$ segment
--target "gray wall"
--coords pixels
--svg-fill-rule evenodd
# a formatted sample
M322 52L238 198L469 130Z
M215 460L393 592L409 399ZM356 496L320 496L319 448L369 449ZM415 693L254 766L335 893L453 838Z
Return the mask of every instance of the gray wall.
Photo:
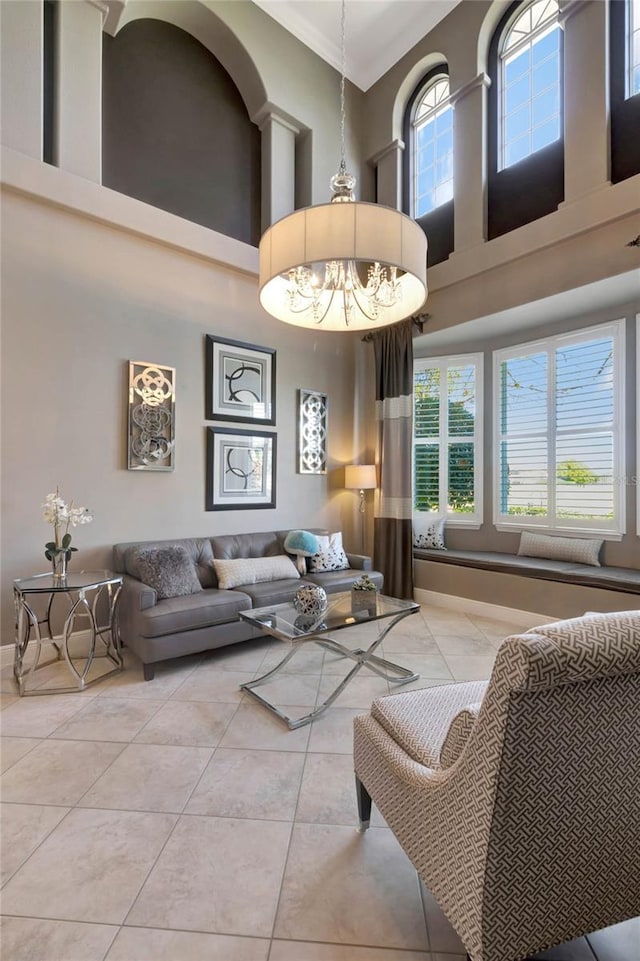
M343 466L354 458L354 338L348 335L307 332L283 325L268 317L257 304L255 278L16 194L3 194L2 323L2 642L13 640L12 579L49 568L42 551L53 529L42 520L40 505L57 484L65 496L94 509L95 522L74 532L73 567L87 569L109 565L111 544L120 541L313 526L344 530L347 547L358 548L356 497L343 489ZM213 333L277 348L277 505L276 510L205 512L204 333ZM143 360L177 367L176 470L170 474L126 471L127 361ZM329 472L325 477L296 474L296 389L301 386L327 391L329 398Z

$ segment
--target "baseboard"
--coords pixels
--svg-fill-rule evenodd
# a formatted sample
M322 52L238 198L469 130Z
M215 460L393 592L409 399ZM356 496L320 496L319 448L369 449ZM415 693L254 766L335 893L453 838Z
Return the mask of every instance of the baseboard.
M418 603L431 605L459 611L470 614L475 614L499 620L513 621L521 619L526 622L531 620L540 624L552 622L558 620L557 616L516 609L464 597L417 588L413 591L415 599Z

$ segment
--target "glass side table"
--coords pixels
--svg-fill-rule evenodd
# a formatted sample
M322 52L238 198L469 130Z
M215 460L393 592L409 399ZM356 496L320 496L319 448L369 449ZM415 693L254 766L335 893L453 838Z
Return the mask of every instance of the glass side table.
M117 617L118 605L123 580L123 576L106 570L71 572L63 579L57 579L51 574L40 574L14 581L14 598L16 617L14 672L20 695L67 693L83 690L100 680L122 670L123 664ZM54 663L65 660L71 682L64 686L43 686L42 675L35 675ZM54 636L51 623L54 601L67 599L68 607L61 635ZM99 658L105 658L114 665L110 669L89 678L91 668ZM55 657L41 664L42 650L44 643L51 643L56 653ZM35 609L39 597L45 600L46 606L44 616L38 616ZM80 653L69 650L72 637L76 641L81 638L83 646ZM28 667L25 662L30 642L36 645L34 655ZM107 618L102 624L98 622L99 610ZM79 618L83 631L75 631L74 627ZM47 628L44 638L41 628Z

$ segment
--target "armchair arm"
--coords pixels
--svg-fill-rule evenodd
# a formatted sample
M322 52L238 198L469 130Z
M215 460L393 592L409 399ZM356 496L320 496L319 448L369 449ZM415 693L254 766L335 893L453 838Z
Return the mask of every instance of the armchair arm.
M440 751L440 768L448 768L456 762L462 753L470 733L475 723L481 707L481 702L468 705L457 713L451 722Z
M366 555L347 553L346 555L351 568L357 570L370 571L373 569L372 562L372 558Z

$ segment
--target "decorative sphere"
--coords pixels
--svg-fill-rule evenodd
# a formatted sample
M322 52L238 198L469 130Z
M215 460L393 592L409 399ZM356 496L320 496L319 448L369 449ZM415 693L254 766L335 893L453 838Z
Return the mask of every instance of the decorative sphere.
M293 605L298 614L309 616L317 616L323 613L327 607L327 595L324 589L317 585L309 584L303 586L296 591L293 600Z

